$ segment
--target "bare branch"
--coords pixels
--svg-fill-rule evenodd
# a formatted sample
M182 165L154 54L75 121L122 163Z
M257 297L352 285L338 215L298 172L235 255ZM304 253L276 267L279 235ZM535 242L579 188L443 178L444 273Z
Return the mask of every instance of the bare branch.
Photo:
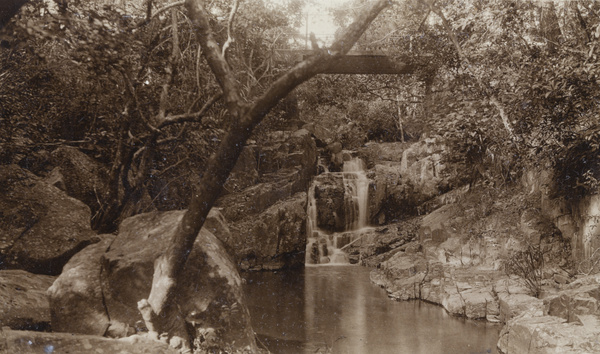
M185 4L185 0L181 0L183 1L178 1L167 5L161 8L155 12L152 16L153 19L162 13L174 7L181 6Z
M236 14L239 7L239 0L235 0L234 3L232 10L231 10L227 26L227 36L228 36L227 40L223 46L222 49L222 56L225 57L226 52L229 47L235 40L232 35L232 29Z
M175 63L179 54L179 42L177 18L177 10L173 8L171 11L171 17L172 23L171 27L172 33L172 51L167 65L165 69L167 76L163 85L162 86L162 90L160 98L159 109L157 120L159 124L165 119L166 111L168 105L169 89L174 79Z
M178 115L171 115L166 117L157 128L161 129L170 125L182 123L187 122L194 122L199 120L212 106L215 103L222 97L222 93L220 93L212 96L203 106L200 110L194 113L189 113Z

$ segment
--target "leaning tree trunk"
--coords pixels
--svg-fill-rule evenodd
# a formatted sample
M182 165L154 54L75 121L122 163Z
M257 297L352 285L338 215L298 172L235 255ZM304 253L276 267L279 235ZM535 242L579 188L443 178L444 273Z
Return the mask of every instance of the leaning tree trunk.
M233 123L223 139L216 153L211 156L200 182L200 186L193 196L189 207L177 229L172 241L163 255L157 259L151 292L148 299L140 301L138 305L149 329L161 333L167 333L169 337L181 337L185 346L189 344L184 321L174 302L176 285L198 234L205 221L209 211L218 197L247 140L256 126L274 106L297 86L323 71L347 53L381 11L391 3L387 0L378 0L371 4L329 49L315 51L314 55L298 64L277 80L253 104L245 104L241 98L239 86L214 36L209 24L209 15L200 0L187 0L185 4L190 18L197 29L204 55L223 92L223 99Z

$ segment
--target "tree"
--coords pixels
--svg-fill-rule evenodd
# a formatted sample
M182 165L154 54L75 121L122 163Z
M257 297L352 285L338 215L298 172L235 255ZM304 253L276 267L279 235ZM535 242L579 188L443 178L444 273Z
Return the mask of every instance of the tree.
M177 306L171 306L178 277L184 266L193 244L212 206L219 195L228 176L235 164L245 143L256 126L274 106L297 86L332 65L338 59L345 55L379 13L389 5L388 0L379 0L372 3L361 14L329 48L317 51L314 55L300 63L277 79L252 103L245 103L241 95L241 89L226 59L224 52L218 43L209 21L210 16L201 0L187 0L185 5L188 13L198 31L203 54L222 91L223 100L233 123L225 135L217 151L210 157L200 183L168 249L156 262L152 289L148 299L140 301L139 306L149 329L186 339L187 335L183 321L177 314Z

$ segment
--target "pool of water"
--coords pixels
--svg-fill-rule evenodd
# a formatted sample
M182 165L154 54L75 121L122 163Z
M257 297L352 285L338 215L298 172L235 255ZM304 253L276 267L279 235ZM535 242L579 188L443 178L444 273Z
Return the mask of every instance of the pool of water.
M384 290L372 284L369 279L370 268L350 266L318 266L292 271L243 273L246 280L245 291L254 329L261 343L273 353L389 353L497 353L496 345L501 326L449 316L442 307L418 301L398 302L388 299Z

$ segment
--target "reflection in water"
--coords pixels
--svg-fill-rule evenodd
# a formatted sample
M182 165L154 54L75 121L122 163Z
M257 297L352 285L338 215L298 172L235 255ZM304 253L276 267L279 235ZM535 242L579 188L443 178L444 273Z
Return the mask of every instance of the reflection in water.
M441 307L417 301L397 302L389 300L383 290L369 282L369 269L357 266L318 266L299 270L273 273L246 273L246 294L254 328L260 339L272 353L310 353L331 351L337 353L495 353L500 327L481 322L469 321L449 316Z

